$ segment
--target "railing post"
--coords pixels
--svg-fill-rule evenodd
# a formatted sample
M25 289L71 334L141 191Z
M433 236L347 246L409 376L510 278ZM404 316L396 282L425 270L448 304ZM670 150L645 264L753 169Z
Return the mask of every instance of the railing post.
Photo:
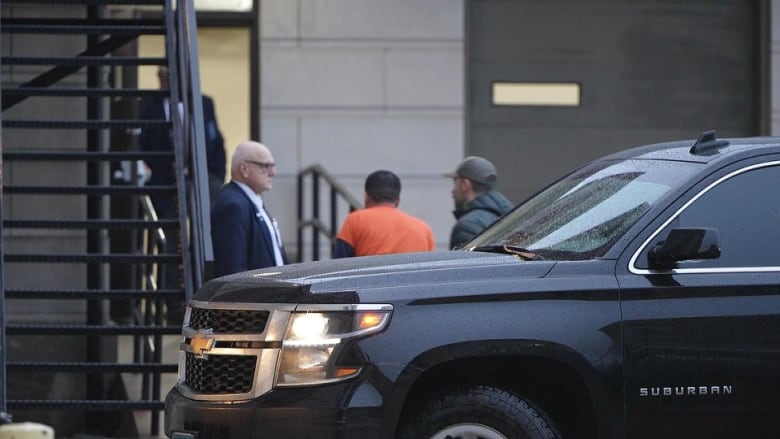
M96 262L86 264L87 290L103 290L109 285L109 271L106 265ZM85 396L90 400L100 400L104 398L105 387L103 377L100 373L91 372L86 374ZM104 301L99 299L88 299L86 305L86 325L96 327L105 324ZM99 230L87 230L87 253L95 255L108 253L108 242L106 232ZM108 203L104 197L86 196L87 219L99 220L109 217ZM91 334L86 336L85 360L90 363L99 363L105 360L100 335ZM108 179L106 163L89 162L87 166L87 184L91 186L105 185ZM101 152L106 150L107 140L106 133L102 130L87 130L87 150L91 152ZM88 100L86 110L88 120L103 120L107 117L104 99ZM97 89L103 87L103 67L95 65L87 67L86 76L86 87ZM96 5L87 7L87 19L95 20L102 19L104 8ZM100 431L102 422L101 418L86 416L87 429L91 431ZM95 47L101 40L95 35L88 35L87 47Z
M200 76L197 59L198 49L196 16L194 3L190 0L177 2L177 13L179 29L179 40L177 56L179 60L180 72L188 72L188 76L183 75L182 99L189 110L185 135L185 146L188 152L186 164L190 170L189 178L192 183L187 201L190 207L190 220L193 231L189 235L190 259L192 267L191 275L193 279L191 289L186 291L186 300L190 300L191 296L205 281L204 275L206 263L213 262L213 251L211 243L210 202L208 187L207 158L203 114L203 103L200 85Z
M312 218L315 220L319 220L319 178L320 178L319 174L312 174ZM312 257L314 261L319 260L319 235L320 231L314 226L312 229Z
M7 349L6 344L5 294L4 283L4 253L2 233L2 225L0 228L0 425L12 422L10 415L6 411L6 353ZM3 174L0 172L0 225L3 217L2 212L3 188ZM2 164L2 142L0 142L0 167Z
M361 207L361 203L319 165L313 165L299 172L297 178L298 185L297 192L297 215L298 262L303 262L304 247L303 243L304 235L304 229L309 226L312 230L312 260L319 260L320 252L320 235L325 235L331 244L335 241L340 224L338 218L338 210L339 198L346 202L350 212ZM320 178L329 186L330 202L329 225L320 220ZM304 210L305 206L304 197L310 197L312 202L309 220L305 219L307 214ZM305 187L306 178L311 178L310 195Z
M335 187L331 185L330 190L330 217L331 235L334 239L335 243L335 237L337 236L340 224L338 224L337 211L337 192Z
M297 177L297 253L297 262L303 262L303 208L304 210L303 201L304 185L305 173L299 173Z

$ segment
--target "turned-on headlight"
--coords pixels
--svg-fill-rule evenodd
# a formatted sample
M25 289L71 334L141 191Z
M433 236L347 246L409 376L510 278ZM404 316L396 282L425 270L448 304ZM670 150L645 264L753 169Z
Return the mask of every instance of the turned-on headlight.
M392 305L374 304L362 304L358 305L299 305L292 314L284 338L276 380L276 386L310 385L338 381L352 377L360 372L360 365L335 365L335 354L346 340L368 335L383 330L389 321L392 310Z

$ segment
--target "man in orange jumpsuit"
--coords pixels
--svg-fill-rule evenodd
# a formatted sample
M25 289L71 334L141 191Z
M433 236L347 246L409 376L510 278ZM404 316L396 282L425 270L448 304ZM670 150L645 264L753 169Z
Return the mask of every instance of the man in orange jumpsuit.
M426 251L434 250L435 246L432 230L425 222L399 209L401 185L400 180L394 173L386 170L379 170L370 174L365 181L365 208L353 212L348 215L338 235L332 254L332 258Z

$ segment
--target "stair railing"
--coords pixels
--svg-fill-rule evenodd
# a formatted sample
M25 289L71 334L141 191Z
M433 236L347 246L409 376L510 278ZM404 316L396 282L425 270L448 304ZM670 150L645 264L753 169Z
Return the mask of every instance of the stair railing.
M318 163L299 171L297 178L297 262L303 262L306 258L304 234L307 229L311 232L311 260L315 261L320 260L320 237L324 236L331 246L336 243L336 237L340 226L339 213L346 214L362 207L361 203L341 184ZM323 189L327 190L328 208L327 213L323 213L322 194ZM305 202L305 198L310 198L308 210ZM323 221L323 216L327 216L328 222ZM324 188L321 186L321 182L328 186Z
M162 333L143 335L134 335L133 350L133 363L138 364L162 364ZM133 318L135 324L147 326L163 324L162 311L164 301L160 295L153 299L149 298L137 300L133 307ZM166 235L162 226L151 229L145 229L141 242L143 255L148 255L164 253L166 246ZM160 263L152 262L143 267L141 289L148 291L159 291L159 286L165 285L164 277L165 273ZM141 386L141 400L161 400L162 396L160 388L161 376L161 371L151 371L142 373ZM145 221L159 221L150 196L144 195L139 198L142 216ZM152 426L158 421L159 415L156 411L152 413Z
M180 326L164 324L161 309L166 298L187 294L188 298L203 281L203 265L210 257L207 186L197 56L194 6L192 0L170 0L69 0L62 2L85 7L86 19L37 18L37 7L32 20L22 17L3 17L3 31L29 32L33 20L36 34L82 33L87 36L87 48L75 56L31 57L17 52L3 58L3 66L54 66L21 85L3 90L2 108L6 110L32 97L79 97L87 99L85 119L73 120L74 115L43 111L40 116L15 120L3 119L3 129L85 129L88 148L84 151L26 151L26 145L18 145L17 151L3 151L3 157L16 161L85 163L88 174L86 185L22 185L4 181L3 194L40 195L62 194L88 197L86 219L78 215L53 220L36 217L3 219L3 227L25 229L84 230L88 247L85 253L14 252L3 255L3 263L53 263L86 264L86 288L53 289L44 281L42 287L5 289L3 299L73 299L87 301L87 325L59 322L53 324L3 323L2 336L43 336L84 337L88 342L87 361L52 362L48 361L10 361L0 356L0 368L13 374L40 373L83 373L86 389L76 389L74 398L51 400L45 397L6 400L6 384L20 381L0 376L0 423L5 417L6 407L16 410L99 412L151 411L151 435L159 433L159 414L163 408L160 385L160 373L176 373L176 364L161 364L161 335L180 335ZM161 226L121 215L116 220L109 215L109 197L173 192L174 188L166 185L143 188L108 184L109 161L155 159L152 152L112 152L108 133L121 130L174 124L176 167L180 170L177 183L179 215L178 219L157 221ZM162 95L162 90L120 90L107 86L107 66L162 65L167 63L171 74L173 115L182 107L181 118L172 116L172 122L116 118L112 120L108 105L116 97L136 97ZM108 56L144 34L166 35L167 58ZM110 352L101 350L105 338L125 335L137 336L142 342L144 359L133 364L117 363ZM106 397L113 391L105 386L117 373L144 373L144 394L141 400L118 400ZM104 6L116 3L164 6L164 26L157 16L150 20L114 20L106 17ZM115 231L135 230L149 228L149 246L143 255L114 252L106 240ZM146 285L155 291L139 291L133 282L112 284L108 267L126 265L139 266L147 263L153 274L146 274ZM132 324L113 324L107 318L105 302L126 300L143 302L144 309ZM163 284L157 276L161 264L181 262L184 287L180 289L159 289ZM160 227L165 227L166 239L181 242L181 257L160 251ZM97 431L104 428L103 416L85 415L83 419L88 430ZM61 82L83 68L87 68L86 81L77 78L68 85ZM169 160L172 153L164 152L157 159ZM15 0L25 9L29 0ZM168 229L180 229L180 239ZM0 351L6 353L6 346L0 338ZM62 22L79 29L63 29ZM0 299L0 316L4 304Z
M178 198L181 223L189 225L180 229L181 248L183 260L183 281L186 301L189 301L194 293L205 281L206 266L213 261L213 252L211 243L207 167L205 138L198 58L197 28L194 1L177 1L175 7L175 16L170 15L166 17L166 25L177 28L177 38L166 41L166 49L172 62L169 66L169 80L171 96L171 108L181 107L182 118L173 118L173 134L176 168L185 171L177 173ZM169 3L173 0L165 0Z

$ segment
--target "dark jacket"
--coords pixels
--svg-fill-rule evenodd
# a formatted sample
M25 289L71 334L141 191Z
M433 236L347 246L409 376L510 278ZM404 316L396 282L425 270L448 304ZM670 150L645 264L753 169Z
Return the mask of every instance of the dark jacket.
M512 209L513 205L503 194L493 189L478 196L473 200L458 207L453 213L457 221L452 230L450 241L450 248L461 247L480 233L497 219Z
M276 266L275 261L272 240L270 235L272 226L265 223L257 207L241 188L235 182L231 182L222 187L213 205L211 212L211 232L214 255L215 276L220 276L255 269ZM286 256L282 247L282 257L286 262Z
M213 101L210 97L203 95L203 116L205 136L207 165L208 173L224 181L225 174L226 156L224 148L224 139L218 127L216 119ZM139 136L139 148L144 151L171 151L173 147L172 137L168 125L147 127L143 128ZM148 185L171 185L175 184L174 164L170 161L162 160L149 160L147 163L153 173ZM145 120L165 120L164 99L161 95L142 99L139 104L139 118Z

